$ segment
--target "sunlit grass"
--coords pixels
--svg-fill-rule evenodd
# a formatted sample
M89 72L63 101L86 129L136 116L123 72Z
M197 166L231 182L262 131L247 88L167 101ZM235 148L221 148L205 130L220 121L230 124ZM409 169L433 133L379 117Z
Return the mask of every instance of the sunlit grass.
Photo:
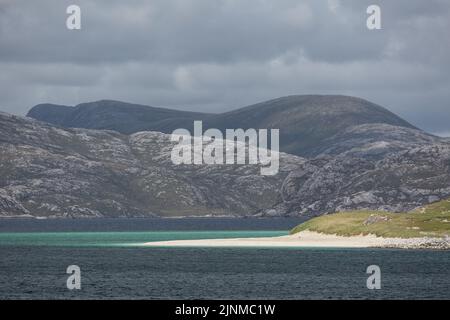
M422 208L406 213L393 213L378 211L354 211L338 213L314 218L298 226L291 230L291 234L306 230L329 234L335 234L344 236L363 235L371 234L383 237L397 237L402 238L425 237L439 237L450 236L450 199L428 205Z

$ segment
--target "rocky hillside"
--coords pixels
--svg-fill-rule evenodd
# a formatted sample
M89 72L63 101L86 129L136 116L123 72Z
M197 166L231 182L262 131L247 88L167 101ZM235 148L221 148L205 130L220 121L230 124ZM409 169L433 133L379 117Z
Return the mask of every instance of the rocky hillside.
M257 104L221 114L214 115L157 108L107 100L83 104L73 107L51 105L47 104L35 106L28 114L29 117L66 127L97 129L108 129L127 134L143 131L154 131L169 133L178 128L185 128L191 130L194 120L203 120L205 129L210 128L217 128L223 130L230 128L278 128L282 137L280 141L280 150L289 153L309 157L315 156L321 153L324 143L337 134L349 133L347 129L356 125L380 123L409 128L414 127L410 124L384 108L363 99L345 96L309 95L298 95L285 97Z
M123 216L240 215L278 216L293 215L316 216L345 210L386 210L396 212L405 212L420 206L450 197L450 141L422 132L383 108L361 99L339 96L294 96L278 99L219 115L197 114L105 101L72 107L41 105L31 110L29 115L55 124L51 124L0 113L0 216L24 215L61 217ZM282 153L280 172L277 176L260 176L260 166L192 165L174 166L169 157L173 145L168 134L148 131L124 134L149 128L170 131L176 128L188 128L197 119L204 119L204 127L231 128L280 128L280 143L283 148L299 154L306 154L308 158ZM64 127L80 126L118 130L108 131Z
M428 136L419 130L383 125L365 125L348 129L353 139L344 139L345 135L333 137L328 146L324 146L324 151L321 155L302 164L300 168L291 172L284 182L281 193L280 203L271 210L263 212L266 214L297 215L315 216L340 211L361 209L405 212L422 205L434 202L450 196L450 144L448 140Z
M151 216L156 215L168 216L199 215L248 215L272 206L276 201L283 181L287 174L302 163L304 159L282 153L280 161L280 173L276 176L261 176L259 166L250 165L238 166L174 166L169 158L173 146L169 135L155 132L143 132L130 135L123 135L117 132L80 129L62 129L34 120L0 113L0 216L85 217Z

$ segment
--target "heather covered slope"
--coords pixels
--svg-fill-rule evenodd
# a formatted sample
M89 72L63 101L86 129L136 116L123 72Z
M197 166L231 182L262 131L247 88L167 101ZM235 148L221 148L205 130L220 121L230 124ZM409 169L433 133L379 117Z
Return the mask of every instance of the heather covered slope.
M412 125L384 108L365 100L359 98L344 96L312 95L290 96L276 99L239 109L213 117L207 121L209 126L222 129L238 127L249 128L280 128L280 149L285 152L309 157L318 155L323 145L327 140L351 127L364 124L385 124L408 128L414 128Z
M183 128L191 128L194 120L202 120L210 116L207 114L166 109L109 100L103 100L94 102L80 104L74 107L49 104L41 104L33 107L26 116L42 121L68 128L79 128L109 130L113 130L125 134L131 134L142 131L155 131L165 133L172 133L174 129Z
M348 128L364 124L383 124L407 128L414 128L411 124L384 108L368 101L358 98L345 96L311 95L299 95L279 98L220 114L209 114L189 112L151 107L107 100L81 104L75 107L59 106L45 104L36 106L29 111L28 116L40 120L66 127L72 127L94 129L107 129L129 134L141 131L156 131L170 134L174 129L183 128L192 130L193 120L202 120L204 129L211 128L226 129L241 128L245 129L252 128L258 129L277 128L281 130L280 151L308 157L319 155L324 146L334 135L345 133Z

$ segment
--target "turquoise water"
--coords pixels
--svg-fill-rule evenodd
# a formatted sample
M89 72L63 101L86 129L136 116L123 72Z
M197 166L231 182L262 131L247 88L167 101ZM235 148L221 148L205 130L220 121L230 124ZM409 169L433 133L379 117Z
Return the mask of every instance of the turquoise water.
M204 218L200 219L105 219L83 220L0 220L0 299L344 299L450 299L450 251L367 249L303 249L281 250L277 248L150 248L140 246L145 242L169 240L282 236L301 221L294 219L241 219ZM378 265L382 271L382 290L368 290L366 286L367 275L366 270L368 265ZM68 290L66 284L68 275L65 271L69 265L77 265L81 268L82 290Z
M270 237L288 235L288 231L152 231L148 232L22 232L0 233L0 246L45 246L80 247L128 247L139 246L146 242L176 240L208 239L227 238L239 238Z

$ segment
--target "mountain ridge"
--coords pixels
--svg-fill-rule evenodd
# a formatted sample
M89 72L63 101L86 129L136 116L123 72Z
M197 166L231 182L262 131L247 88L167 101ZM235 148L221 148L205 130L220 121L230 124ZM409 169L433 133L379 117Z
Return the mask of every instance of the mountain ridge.
M174 144L169 135L157 132L143 132L127 135L114 131L71 128L67 129L29 118L0 113L0 216L73 217L118 217L215 215L238 216L316 216L346 210L375 210L406 211L450 196L450 141L428 135L420 130L383 124L367 124L348 128L346 132L334 136L318 157L307 159L281 152L280 173L275 176L260 176L260 166L250 165L227 166L189 165L174 166L169 157Z
M126 134L130 134L142 131L157 131L165 133L171 133L176 129L183 128L192 131L194 120L203 120L203 129L216 128L221 130L237 128L247 129L251 128L260 129L280 129L280 151L306 157L313 157L321 153L316 149L324 141L352 126L372 123L381 123L416 129L414 126L383 107L360 98L338 95L292 95L271 100L218 114L202 113L161 108L132 104L110 100L101 100L96 102L80 104L74 107L43 104L35 106L28 112L27 116L39 120L69 128L104 129L117 131Z
M155 108L107 100L84 104L74 107L39 105L28 113L36 118L45 118L47 122L0 113L0 216L11 212L60 217L184 215L273 216L315 216L349 210L384 210L404 212L450 196L450 141L424 132L382 107L362 99L346 96L309 95L283 97L217 115ZM171 129L186 128L199 118L204 121L203 128L280 128L281 151L292 149L305 157L282 152L279 175L261 178L258 166L245 165L241 166L174 166L170 159L170 152L174 145L169 135L157 131L162 127L171 134ZM111 129L126 128L131 131L149 127L155 130L127 134ZM99 129L67 127L70 121Z

